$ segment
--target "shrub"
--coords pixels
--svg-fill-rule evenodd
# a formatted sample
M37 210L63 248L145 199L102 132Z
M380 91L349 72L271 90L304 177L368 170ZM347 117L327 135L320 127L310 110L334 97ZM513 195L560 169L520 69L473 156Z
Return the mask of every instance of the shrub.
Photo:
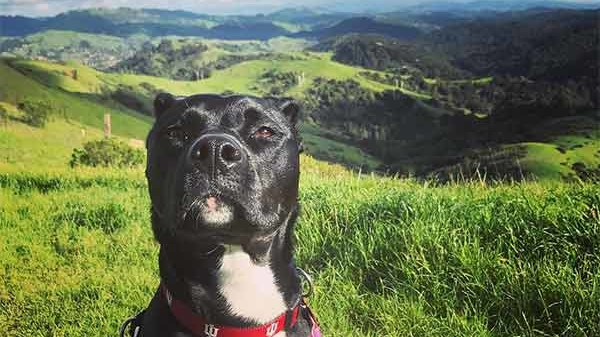
M26 115L22 118L24 122L32 126L41 128L45 126L49 120L53 110L53 107L49 103L39 100L27 99L18 103L18 109L22 111Z
M75 149L72 155L70 162L71 167L82 165L90 166L119 167L131 167L139 165L144 162L144 153L141 149L134 148L120 141L110 138L84 143L83 149Z

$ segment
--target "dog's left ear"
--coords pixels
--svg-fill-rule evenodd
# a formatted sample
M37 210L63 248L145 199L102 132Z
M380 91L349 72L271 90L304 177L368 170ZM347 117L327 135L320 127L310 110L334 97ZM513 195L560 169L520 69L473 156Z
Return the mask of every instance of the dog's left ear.
M166 93L162 92L164 93L159 93L156 97L154 101L154 114L157 119L159 118L161 114L170 108L177 100L177 98L173 95L169 93Z
M292 126L292 130L294 135L298 143L299 154L304 151L302 139L300 136L298 128L298 121L300 118L301 107L296 101L290 98L285 98L280 101L279 105L279 109L281 112L288 120Z
M300 106L295 100L288 98L283 98L279 104L279 109L292 125L296 125L299 119L300 111Z

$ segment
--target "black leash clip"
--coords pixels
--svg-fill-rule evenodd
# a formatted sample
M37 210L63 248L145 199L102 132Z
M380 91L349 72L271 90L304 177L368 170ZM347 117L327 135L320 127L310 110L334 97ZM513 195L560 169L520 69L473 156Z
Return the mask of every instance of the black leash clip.
M119 332L119 337L138 337L141 330L142 321L145 310L143 310L135 316L128 319L121 325ZM129 335L126 334L129 326Z
M311 276L301 268L297 267L296 269L298 273L304 280L307 285L308 283L308 290L307 292L302 294L303 299L304 298L308 298L313 294L314 290L314 286L313 281Z

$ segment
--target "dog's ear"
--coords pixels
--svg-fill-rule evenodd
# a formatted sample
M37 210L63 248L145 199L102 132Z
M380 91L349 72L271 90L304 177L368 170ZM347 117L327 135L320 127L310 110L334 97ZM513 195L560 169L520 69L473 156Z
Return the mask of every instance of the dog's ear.
M177 101L176 97L169 93L159 93L156 97L154 101L154 114L157 119Z
M281 112L288 120L292 126L292 130L295 137L298 143L299 153L303 152L304 148L302 140L299 133L298 126L298 122L300 118L301 106L294 100L290 98L282 98L279 104L279 108Z
M291 124L295 126L299 120L300 114L301 109L299 104L294 100L290 98L282 98L279 104L279 109L285 117L289 120Z

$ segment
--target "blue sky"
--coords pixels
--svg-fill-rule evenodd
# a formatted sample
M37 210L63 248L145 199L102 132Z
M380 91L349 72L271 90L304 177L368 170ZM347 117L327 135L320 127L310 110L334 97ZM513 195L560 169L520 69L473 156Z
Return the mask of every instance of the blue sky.
M381 11L399 9L405 6L430 1L430 0L303 0L209 0L183 0L179 1L169 0L138 0L133 2L129 0L0 0L0 15L51 16L68 10L95 7L133 7L173 9L182 9L201 13L222 14L250 14L271 12L281 8L302 6L319 7L338 10L359 11L364 11L376 9ZM591 3L599 3L600 0L566 0L570 2ZM456 2L465 2L468 0L452 0Z

